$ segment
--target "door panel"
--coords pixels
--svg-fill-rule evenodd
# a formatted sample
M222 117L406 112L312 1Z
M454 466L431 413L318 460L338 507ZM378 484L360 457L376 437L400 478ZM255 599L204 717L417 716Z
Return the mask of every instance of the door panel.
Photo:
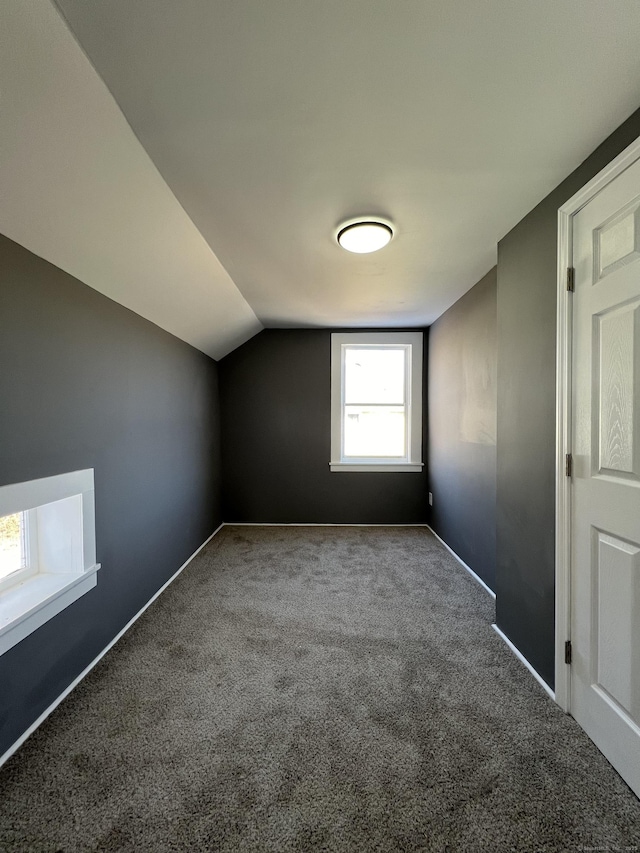
M638 443L635 439L638 433L638 400L634 392L640 373L638 366L640 347L635 346L640 309L640 301L635 300L622 307L595 315L594 342L594 386L597 397L593 408L594 422L592 427L598 454L593 467L596 473L622 474L638 479L639 474Z
M621 712L629 717L635 724L640 724L640 681L638 677L637 657L640 652L640 624L635 617L635 602L640 601L640 545L631 543L601 531L594 531L593 554L593 627L591 680L611 697L618 705Z
M633 200L607 221L594 230L594 281L596 282L619 267L636 259L640 250L640 204L639 200Z

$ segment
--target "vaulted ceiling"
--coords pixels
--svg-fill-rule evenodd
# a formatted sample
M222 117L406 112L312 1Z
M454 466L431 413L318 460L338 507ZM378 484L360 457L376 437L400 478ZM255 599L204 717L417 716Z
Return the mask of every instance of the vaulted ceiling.
M640 104L640 3L633 0L191 0L60 0L9 0L0 11L0 71L2 78L0 231L217 359L265 326L412 326L430 324L494 264L496 242ZM389 246L372 256L349 255L333 239L340 221L362 214L378 214L394 221L397 234Z

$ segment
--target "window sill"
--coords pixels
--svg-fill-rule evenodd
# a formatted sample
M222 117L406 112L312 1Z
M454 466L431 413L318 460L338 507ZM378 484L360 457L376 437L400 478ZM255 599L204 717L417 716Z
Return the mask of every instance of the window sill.
M407 473L421 473L425 463L399 463L361 464L357 464L337 462L329 462L331 472L364 472L387 473L396 473L400 472Z
M0 596L0 656L97 585L97 574L100 564L95 564L81 573L68 573L64 574L42 573L33 576L4 591Z

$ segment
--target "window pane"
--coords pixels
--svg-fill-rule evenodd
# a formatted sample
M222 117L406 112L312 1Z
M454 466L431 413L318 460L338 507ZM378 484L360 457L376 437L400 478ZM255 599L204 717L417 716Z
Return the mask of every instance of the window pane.
M18 513L0 518L0 580L17 571L26 568L25 529L24 513Z
M403 407L395 406L346 406L344 425L344 457L397 457L404 458L406 454L405 441L405 412Z
M345 404L404 404L405 368L405 348L367 348L347 347L345 354Z

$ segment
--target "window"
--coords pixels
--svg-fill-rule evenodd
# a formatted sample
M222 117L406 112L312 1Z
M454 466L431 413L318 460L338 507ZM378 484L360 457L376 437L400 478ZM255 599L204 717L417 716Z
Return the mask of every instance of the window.
M420 472L422 468L422 333L382 332L378 333L332 333L331 394L332 398L331 471L385 471Z
M37 550L35 546L35 526L36 520L33 516L33 511L15 513L0 518L0 592L12 585L19 582L36 573L37 569Z
M32 481L0 487L0 655L9 649L96 585L99 566L95 560L94 470L90 469Z

